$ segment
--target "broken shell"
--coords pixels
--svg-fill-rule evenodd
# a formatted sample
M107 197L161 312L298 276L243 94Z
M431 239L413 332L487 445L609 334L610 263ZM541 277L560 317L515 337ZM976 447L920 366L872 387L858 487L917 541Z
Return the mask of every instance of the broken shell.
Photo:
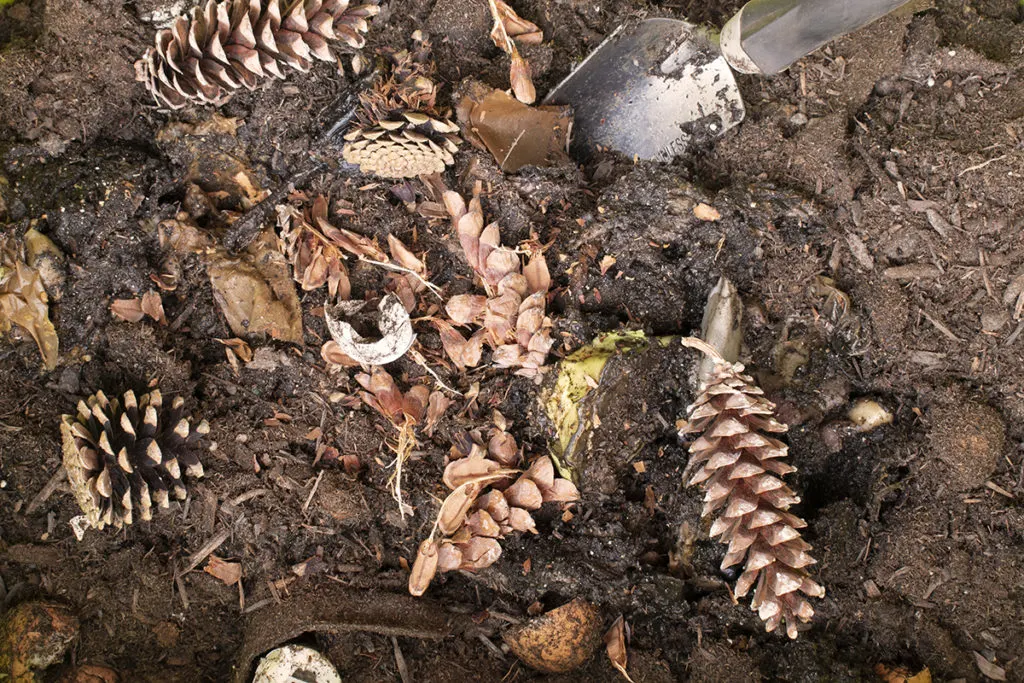
M891 412L874 400L867 398L861 398L856 400L846 416L856 425L858 431L867 432L884 425L892 423L894 418Z
M252 683L286 683L299 680L314 683L341 683L341 679L336 669L324 655L308 647L297 645L286 645L272 651L263 657L256 670Z
M597 607L579 598L571 602L505 632L503 638L515 655L530 667L540 671L552 673L564 673L580 667L592 656L602 639L602 619Z
M378 306L380 313L378 327L381 333L381 339L374 341L369 341L360 336L350 324L341 319L346 310L342 305L325 307L325 317L330 334L337 343L342 353L366 365L384 365L400 358L409 350L416 338L408 313L398 297L390 294L381 300Z

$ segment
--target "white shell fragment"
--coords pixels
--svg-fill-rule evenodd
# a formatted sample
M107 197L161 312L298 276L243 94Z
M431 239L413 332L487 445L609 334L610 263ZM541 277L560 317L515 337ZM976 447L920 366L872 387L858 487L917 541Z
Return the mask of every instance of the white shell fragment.
M856 400L847 415L849 420L854 423L858 431L867 432L879 427L893 422L893 414L877 402L868 398L861 398Z
M307 647L296 645L286 645L270 652L261 659L255 673L252 683L341 683L341 679L336 669L327 658L317 651Z
M379 340L371 341L360 336L349 323L342 320L343 316L355 314L361 306L353 307L345 302L325 308L325 318L331 335L343 353L355 360L366 365L377 366L393 362L404 355L416 339L408 313L398 297L390 293L378 305L380 315L378 326L382 336Z

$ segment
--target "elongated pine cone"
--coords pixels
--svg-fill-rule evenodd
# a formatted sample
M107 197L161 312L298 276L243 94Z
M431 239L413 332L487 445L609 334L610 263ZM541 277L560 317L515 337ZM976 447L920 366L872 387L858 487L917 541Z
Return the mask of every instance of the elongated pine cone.
M448 118L448 113L436 109L437 84L432 80L433 64L430 58L430 44L418 30L413 34L414 48L391 55L391 73L360 97L361 104L356 123L345 136L347 143L342 150L345 161L359 166L362 172L388 178L408 178L444 171L446 166L454 163L453 155L458 149L458 125Z
M532 513L548 502L569 503L579 499L578 489L567 479L557 477L552 460L547 456L537 457L526 471L514 469L522 458L514 437L496 426L486 440L478 431L458 436L450 451L450 459L443 476L443 482L451 492L442 504L438 516L435 534L421 543L409 580L409 592L414 595L422 595L437 572L460 570L476 572L494 564L503 552L499 540L512 533L537 533Z
M765 398L750 376L742 374L744 366L720 361L696 402L688 408L689 420L680 434L701 433L689 448L692 457L689 469L699 468L687 485L702 483L705 490L703 516L709 516L725 507L711 527L710 535L727 544L728 549L721 565L722 571L743 561L744 569L735 587L735 595L740 598L755 588L751 606L765 623L767 632L774 631L783 621L789 638L797 638L797 621L808 622L815 612L804 596L823 597L825 589L809 577L806 567L816 562L808 553L812 547L803 540L799 531L807 523L785 510L801 500L780 478L796 469L782 461L789 449L784 443L765 434L786 432L787 426L773 418L775 406Z
M152 519L152 505L168 508L170 495L180 500L187 495L182 473L193 478L203 477L204 471L196 452L200 437L208 433L209 427L205 420L193 428L183 413L184 399L176 396L170 406L165 406L159 390L155 389L137 398L130 389L123 396L123 402L107 398L101 391L78 403L77 415L64 415L62 419L63 463L73 492L88 521L98 529L111 524L117 528L133 522L136 510L142 520Z
M284 80L285 65L303 73L311 68L313 58L334 63L335 55L328 41L339 41L353 48L361 48L365 42L363 35L368 29L367 19L380 13L377 0L365 0L365 4L351 5L349 0L297 0L291 4L281 0L208 0L206 4L178 17L172 27L158 31L154 45L135 63L136 79L145 83L158 104L177 110L191 101L219 104L241 86L253 90L261 79L271 75Z

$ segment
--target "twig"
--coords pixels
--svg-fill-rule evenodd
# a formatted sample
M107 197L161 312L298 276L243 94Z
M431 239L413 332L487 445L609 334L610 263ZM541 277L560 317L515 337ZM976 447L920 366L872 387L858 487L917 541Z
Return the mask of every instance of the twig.
M406 661L401 650L396 637L391 636L396 664L402 683L412 683L412 678L409 672Z
M424 278L418 273L408 268L393 264L374 260L360 254L359 260L371 264L390 270L410 274L414 276L442 301L444 300L438 287Z
M419 351L411 347L407 353L411 358L432 376L435 380L444 390L448 391L457 396L463 396L462 393L446 384L429 366L424 356Z
M205 559L222 545L228 538L231 532L229 528L224 528L216 534L194 554L190 557L189 562L182 574L186 574L194 569Z
M963 340L958 337L947 327L940 321L930 315L921 308L920 312L937 330L952 340L959 343L963 343Z
M968 167L959 172L957 176L958 178L971 171L978 170L985 167L994 162L999 161L1006 158L1007 154L1004 154L997 157L992 158L986 161L979 164Z
M304 514L307 510L316 492L323 477L325 470L321 469L305 502L302 507L302 511Z
M63 466L60 466L47 482L37 495L34 497L25 510L25 516L32 515L37 509L43 505L46 501L59 487L66 477L66 472Z
M182 573L176 572L174 578L175 584L179 594L184 609L189 610L189 601Z
M502 160L499 165L499 166L503 171L505 167L505 164L513 151L527 130L524 128L517 136L514 140L512 144Z
M404 520L405 513L408 506L411 514L411 507L404 503L402 493L402 479L404 462L407 460L415 445L414 427L408 417L399 429L398 441L395 448L394 472L388 483L394 498L398 504L400 515Z

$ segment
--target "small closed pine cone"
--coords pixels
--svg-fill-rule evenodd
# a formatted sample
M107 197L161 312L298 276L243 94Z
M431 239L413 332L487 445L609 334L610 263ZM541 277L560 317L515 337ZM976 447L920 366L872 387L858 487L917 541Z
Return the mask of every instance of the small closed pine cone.
M743 562L743 572L736 583L735 596L743 597L754 587L752 605L771 632L784 622L789 638L797 638L797 621L808 622L815 612L804 596L824 597L824 588L810 578L805 567L815 563L799 531L807 523L786 510L801 500L780 478L796 469L782 461L788 450L786 444L765 434L786 432L787 426L773 418L775 408L740 364L729 363L717 357L712 377L705 383L697 400L688 409L689 419L680 434L701 433L689 448L692 457L687 471L697 471L687 485L703 484L705 494L704 517L722 511L712 524L710 534L729 546L721 565L722 570ZM710 353L714 351L695 340L690 344Z
M107 398L101 391L78 403L77 415L64 415L62 420L63 462L73 492L89 523L99 529L109 525L117 527L134 522L136 510L142 520L152 519L152 506L168 507L171 494L181 501L187 494L182 474L195 478L202 477L205 472L196 452L199 439L210 430L204 420L193 429L183 413L184 399L176 396L169 407L165 406L159 390L155 389L137 398L130 389L123 396L123 401Z
M219 104L240 87L254 89L261 78L271 75L285 79L285 65L303 73L311 68L313 58L334 62L334 53L328 41L339 41L353 48L361 48L365 41L363 35L368 29L367 19L379 13L378 0L366 0L366 4L351 5L349 0L298 0L291 4L278 0L208 0L206 4L178 17L172 26L157 33L155 43L135 65L137 80L144 82L159 105L177 109L192 101Z
M433 64L430 58L430 44L419 31L413 33L414 48L391 55L391 73L359 98L361 105L354 128L345 135L346 144L343 149L344 160L359 167L362 172L388 178L407 178L442 172L455 161L453 155L458 150L458 126L436 107L437 85L432 79Z

